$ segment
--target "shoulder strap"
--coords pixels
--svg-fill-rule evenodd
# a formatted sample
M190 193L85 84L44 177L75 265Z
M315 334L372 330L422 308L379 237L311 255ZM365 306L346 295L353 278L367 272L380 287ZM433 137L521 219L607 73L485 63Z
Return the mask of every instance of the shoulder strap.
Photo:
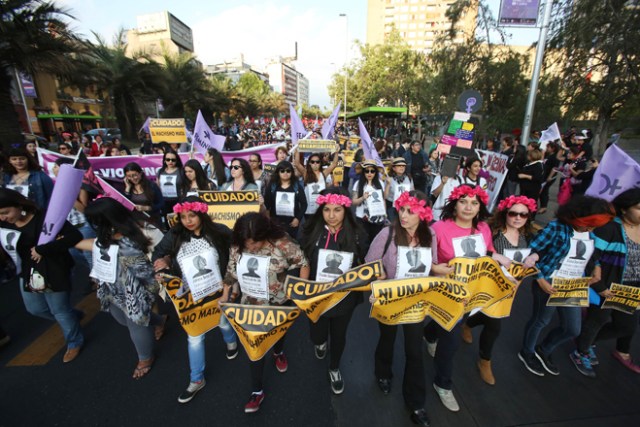
M391 241L393 237L393 229L391 225L387 227L388 229L388 233L387 240L386 240L382 256L383 258L386 253L390 245Z

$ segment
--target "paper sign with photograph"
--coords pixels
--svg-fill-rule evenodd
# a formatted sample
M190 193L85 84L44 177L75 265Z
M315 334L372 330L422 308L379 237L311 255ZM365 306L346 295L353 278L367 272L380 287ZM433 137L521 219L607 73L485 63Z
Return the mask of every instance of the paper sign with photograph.
M177 198L177 194L176 181L177 177L173 175L160 175L159 179L160 187L163 197L168 198Z
M16 272L19 274L21 271L21 261L18 255L17 250L17 243L20 237L21 232L16 230L0 228L0 244L5 251L12 259L16 268Z
M249 254L243 254L240 258L237 264L237 276L243 294L255 298L268 300L269 296L268 283L268 271L271 257Z
M205 251L194 255L181 258L179 263L185 280L191 292L194 301L198 301L222 288L222 279L217 262L212 251Z
M7 184L5 188L10 189L18 192L23 196L27 198L29 197L29 188L28 184L24 185L17 185Z
M523 263L524 259L531 253L531 249L529 248L523 248L521 249L505 249L503 255L515 262Z
M472 234L472 235L460 237L452 239L455 257L478 258L486 255L487 248L482 234Z
M292 217L294 216L295 202L295 193L291 192L285 192L277 191L276 194L276 215L281 216Z
M117 245L111 245L108 247L98 247L98 245L94 243L92 251L92 256L93 266L89 276L102 282L111 283L115 283L116 279L118 261L117 259L119 246Z
M386 205L384 201L383 196L382 190L376 189L370 191L370 196L366 199L366 203L369 214L370 217L379 216L386 216Z
M318 260L316 272L316 281L321 282L325 282L332 281L350 269L353 259L353 253L322 249L319 249Z
M307 184L305 187L305 193L308 204L306 214L308 215L313 214L317 211L318 206L316 202L319 195L321 191L325 189L326 185L323 179L321 179L314 183Z
M590 239L584 240L572 238L570 242L570 248L569 252L563 261L559 269L552 274L552 277L565 278L578 278L583 277L587 264L591 257L594 251L594 241Z
M397 256L396 279L415 277L421 277L429 275L432 262L432 253L430 248L420 247L399 246L397 249Z

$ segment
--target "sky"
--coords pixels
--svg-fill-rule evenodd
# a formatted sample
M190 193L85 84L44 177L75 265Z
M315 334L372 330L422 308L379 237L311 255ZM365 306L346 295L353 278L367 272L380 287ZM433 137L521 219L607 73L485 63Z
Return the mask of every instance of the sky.
M110 41L119 28L131 29L136 27L136 16L167 10L192 29L196 56L205 66L232 60L243 54L245 62L261 70L268 58L277 56L288 57L294 55L294 43L298 41L298 59L294 66L310 80L310 103L329 110L332 103L327 90L332 74L343 66L347 58L353 59L357 54L355 39L366 43L367 0L232 0L220 1L186 0L177 1L163 0L148 1L142 0L110 0L106 1L86 0L55 0L58 5L68 9L75 20L71 25L79 33L90 39L92 30ZM537 29L518 29L511 40L513 44L529 44L537 38L539 33ZM498 13L500 0L488 0L495 17ZM346 19L339 14L347 14Z

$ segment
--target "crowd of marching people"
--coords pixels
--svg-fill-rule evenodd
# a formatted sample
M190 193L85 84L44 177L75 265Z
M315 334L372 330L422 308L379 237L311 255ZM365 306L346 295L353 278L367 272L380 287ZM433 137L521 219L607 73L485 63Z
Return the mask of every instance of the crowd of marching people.
M486 148L508 156L508 173L492 213L482 159L472 154L460 159L454 176L441 176L442 157L437 149L409 136L392 146L381 139L394 136L375 130L376 147L385 164L364 156L361 146L337 138L333 153L303 153L289 146L278 147L269 172L258 152L224 161L219 151L211 147L201 159L180 160L180 147L165 145L155 181L134 160L125 166L120 192L133 205L130 211L119 200L82 189L56 239L41 245L39 238L55 184L26 146L1 154L0 235L3 281L17 277L26 310L32 315L58 322L67 346L62 362L69 363L79 356L85 343L80 321L84 314L71 305L71 272L75 263L88 262L101 308L127 329L137 358L132 377L139 380L151 372L155 359L154 343L163 336L168 318L157 312L164 275L182 278L181 292L190 292L196 280L205 280L222 295L220 301L251 306L293 306L284 284L287 275L318 282L332 282L349 269L380 259L384 270L378 281L450 275L452 259L489 257L506 269L514 262L537 268L537 276L523 285L532 295L532 308L517 356L527 371L537 376L560 375L553 358L560 356L560 346L574 339L576 348L568 355L580 374L595 378L599 359L595 345L600 340L616 339L614 358L632 372L640 373L630 354L631 342L638 326L639 310L630 314L601 307L615 283L640 288L640 188L627 189L610 202L584 195L599 161L586 142L588 135L573 131L563 140L525 146L509 135L490 142ZM489 386L505 380L493 376L492 352L506 318L493 317L487 309L463 317L450 331L431 319L402 325L405 365L401 383L403 397L414 424L430 425L424 401L431 387L449 411L460 411L452 386L455 381L455 355L461 343L473 344L477 336L478 376ZM348 328L356 307L368 301L366 293L353 291L314 322L309 321L309 335L316 359L328 359L326 374L333 394L342 394L349 381L349 372L341 369L341 358L349 349ZM231 229L212 220L201 191L258 191L260 210L240 216ZM257 412L266 397L265 369L272 365L283 374L289 367L284 336L273 345L270 354L249 363L251 383L245 413ZM398 325L378 324L376 347L369 350L376 366L372 375L382 394L389 394L394 384L392 365ZM187 337L187 356L191 377L177 401L187 404L205 385L205 334ZM557 279L590 278L590 307L548 306ZM534 217L549 208L549 188L560 177L559 207L554 219L536 232ZM235 359L241 346L237 335L224 315L219 324L228 359ZM342 184L332 174L343 159L342 149L355 150L353 165L344 168ZM129 150L118 141L105 150L100 143L90 155L118 155ZM251 287L259 273L265 273L265 293L259 294ZM424 363L434 363L435 376L428 388ZM244 129L234 139L249 139L261 129ZM62 155L75 149L70 141L59 144ZM0 325L0 345L6 345L10 338ZM557 312L560 322L546 332Z

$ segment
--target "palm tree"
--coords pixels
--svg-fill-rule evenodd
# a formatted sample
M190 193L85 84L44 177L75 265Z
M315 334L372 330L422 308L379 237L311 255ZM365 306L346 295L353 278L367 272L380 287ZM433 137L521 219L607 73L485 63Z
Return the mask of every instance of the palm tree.
M57 7L53 2L34 0L2 0L0 4L0 140L6 149L10 144L22 142L21 130L11 97L11 83L17 71L33 74L37 72L47 72L57 75L65 74L70 71L74 64L68 57L79 49L77 37L69 30L67 20L73 19L67 10Z
M211 111L217 100L212 90L212 86L205 74L201 64L192 54L187 52L176 55L172 55L165 50L163 54L164 64L163 69L167 83L163 96L165 111L164 115L168 117L178 117L195 116L198 110Z

